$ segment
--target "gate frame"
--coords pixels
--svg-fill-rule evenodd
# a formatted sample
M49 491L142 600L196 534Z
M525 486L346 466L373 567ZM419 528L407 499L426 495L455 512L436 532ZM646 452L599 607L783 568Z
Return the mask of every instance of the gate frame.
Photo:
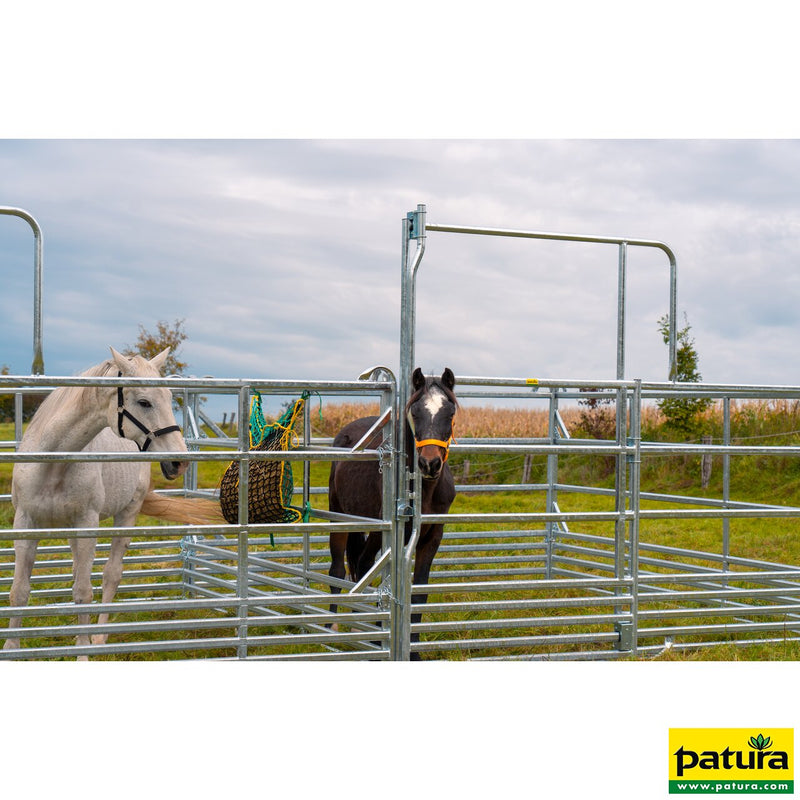
M40 225L30 213L20 208L5 206L0 206L0 215L16 216L26 221L31 227L34 238L34 298L33 321L33 360L31 370L32 375L44 374L44 366L42 340L42 292L43 270L43 237Z
M618 627L618 649L636 654L638 649L640 552L639 541L642 454L651 448L641 442L641 410L644 389L652 396L661 396L665 393L720 392L724 399L725 429L723 446L694 448L694 452L722 454L724 467L723 502L719 512L723 522L723 566L726 571L729 557L729 518L736 514L729 501L730 454L756 451L774 455L775 448L737 448L730 445L730 401L743 387L677 383L677 263L673 252L664 242L626 237L594 236L505 229L471 227L428 223L426 206L421 204L403 220L400 377L398 394L402 409L414 364L416 321L416 276L425 251L427 231L435 232L618 245L616 433L615 513L617 517L615 540L615 574L621 592L629 584L631 601L630 625L624 620ZM627 246L657 248L666 254L670 265L669 314L669 384L625 382L625 324L627 257ZM553 526L565 518L556 505L559 432L556 424L558 398L553 388L550 403L550 444L548 455L547 513L528 517L546 519L547 539L551 542ZM420 516L419 509L414 507L412 538L404 558L408 564L421 522L451 523L460 519L458 514ZM398 488L398 503L413 502L408 493L408 477ZM458 382L488 385L503 379L467 379L460 377ZM526 379L536 390L559 383ZM760 504L748 504L753 516L762 515L767 507ZM569 446L567 452L591 452L591 448ZM785 509L786 516L800 516L800 509ZM673 452L686 453L685 445L674 445ZM800 448L785 448L794 455L800 455ZM416 241L416 250L410 259L411 241ZM770 564L758 562L758 568L769 570ZM411 608L405 607L405 619L410 619ZM795 633L799 627L796 621L789 628ZM592 381L585 384L598 387L602 382ZM627 427L626 413L630 413L630 431ZM795 387L782 387L791 394ZM626 526L629 531L626 556ZM660 453L667 453L669 448L659 448ZM630 470L630 487L625 483ZM788 565L771 565L790 570ZM455 444L454 451L465 448ZM548 556L547 576L551 570ZM398 480L404 477L398 468ZM800 614L789 615L800 620Z

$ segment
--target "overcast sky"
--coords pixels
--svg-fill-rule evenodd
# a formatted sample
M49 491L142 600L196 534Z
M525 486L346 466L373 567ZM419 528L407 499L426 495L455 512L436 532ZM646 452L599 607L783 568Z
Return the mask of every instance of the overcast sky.
M188 339L182 352L192 374L225 377L351 379L373 364L399 365L401 220L420 203L427 205L428 222L655 239L668 243L678 258L678 307L692 326L704 379L716 382L800 384L793 344L800 338L800 140L540 140L469 139L45 140L0 140L0 204L22 207L35 216L44 230L44 359L47 374L71 374L104 358L108 347L134 344L140 324L153 330L157 321L183 319ZM448 365L461 375L615 378L617 246L523 241L430 233L418 283L417 362L428 372ZM668 260L660 250L630 248L626 378L666 379L667 351L657 331L657 319L668 310ZM0 216L0 252L4 281L0 304L0 363L27 374L32 360L33 237L26 222Z

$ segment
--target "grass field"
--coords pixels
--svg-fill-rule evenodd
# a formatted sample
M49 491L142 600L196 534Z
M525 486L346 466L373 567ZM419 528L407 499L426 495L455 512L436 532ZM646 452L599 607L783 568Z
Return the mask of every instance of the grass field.
M524 465L523 456L466 456L454 452L450 463L458 483L467 479L476 491L461 492L451 510L456 513L480 513L545 510L543 493L520 492L480 493L481 483L517 484L521 481ZM730 493L733 500L800 506L800 461L790 457L740 456L732 460ZM732 550L736 556L786 564L800 564L800 522L795 519L767 520L734 520L730 527ZM734 406L731 435L736 441L755 441L766 444L796 444L800 436L800 409L797 402L774 401L767 403L743 403ZM715 463L708 488L701 488L699 457L678 456L647 458L642 465L642 491L720 498L722 490L722 469ZM459 411L456 437L536 437L546 435L547 412L467 407ZM669 519L642 522L640 542L713 552L719 551L721 533L720 520L699 520L677 523ZM794 660L800 657L800 643L788 638L777 643L744 647L731 643L688 652L664 651L660 660ZM565 456L559 459L559 482L610 488L614 485L613 463L604 457ZM378 410L356 403L324 407L321 420L315 412L312 423L313 435L330 436L347 420ZM612 510L614 498L561 492L559 500L562 511ZM643 423L643 439L669 440L670 436L656 410L651 408ZM218 485L225 463L201 463L199 475L200 486L211 487ZM718 407L706 411L705 430L718 441L721 437L721 415ZM311 468L311 486L327 486L328 463L316 461ZM529 467L532 484L546 479L546 458L534 456ZM10 493L11 465L0 463L0 493ZM11 528L13 516L10 503L0 503L0 527ZM566 423L576 429L581 423L579 409L564 409ZM13 435L11 425L0 423L0 439L10 440ZM603 526L588 521L584 527L589 534ZM156 485L160 488L167 485L155 468ZM315 496L314 505L326 507L325 496ZM154 524L153 520L141 518L142 524Z

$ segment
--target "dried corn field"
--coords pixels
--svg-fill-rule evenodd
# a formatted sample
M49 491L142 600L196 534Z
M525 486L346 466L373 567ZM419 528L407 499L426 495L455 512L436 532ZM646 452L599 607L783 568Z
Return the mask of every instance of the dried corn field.
M456 417L456 436L467 438L512 437L527 438L548 436L548 412L542 408L506 408L463 404ZM795 435L800 433L800 401L783 399L762 400L731 400L731 434L734 439ZM322 405L321 411L314 409L311 414L312 432L314 436L332 436L347 423L362 416L377 415L378 404L342 403ZM584 427L586 418L602 416L613 422L615 412L613 403L593 409L579 405L563 406L559 411L569 431L577 431ZM716 402L698 416L697 427L717 439L722 437L723 414L722 403ZM656 405L645 405L642 410L642 430L645 438L660 439L659 430L664 426L665 418Z
M506 408L462 404L456 416L456 437L473 438L504 437L535 438L548 436L548 411L542 408ZM322 406L322 420L315 409L311 414L312 434L318 436L334 436L339 429L349 422L360 417L378 414L378 404L341 403ZM561 416L569 430L578 430L584 414L604 414L613 419L614 413L613 406L598 409L591 412L580 406L570 406L560 409ZM656 427L663 420L656 407L647 410L644 421Z

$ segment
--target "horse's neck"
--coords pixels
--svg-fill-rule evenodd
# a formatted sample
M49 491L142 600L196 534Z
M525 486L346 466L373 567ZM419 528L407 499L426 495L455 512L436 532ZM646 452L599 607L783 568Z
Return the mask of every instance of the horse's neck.
M102 405L95 403L81 404L79 394L73 391L70 395L63 389L57 389L49 399L47 414L33 419L23 438L20 449L24 450L48 452L76 452L82 450L108 423Z

